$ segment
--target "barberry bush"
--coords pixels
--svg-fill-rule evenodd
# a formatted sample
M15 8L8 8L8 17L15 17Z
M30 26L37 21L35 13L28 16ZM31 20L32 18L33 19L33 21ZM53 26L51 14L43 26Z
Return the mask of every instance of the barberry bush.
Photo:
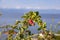
M34 26L38 24L39 27L38 28L37 30L40 31L41 30L44 31L45 34L47 35L45 37L47 37L48 34L48 32L46 32L46 28L47 26L46 26L46 22L44 22L41 20L41 17L38 11L30 11L30 12L24 14L21 18L23 18L23 20L16 20L16 23L14 25L11 26L11 25L8 25L9 26L3 27L2 27L7 29L7 28L10 28L10 30L4 31L2 33L7 34L9 36L6 38L6 40L34 40L32 39L32 35L33 35L30 30L28 29L29 27ZM40 40L40 36L38 35L38 39L37 40ZM14 34L16 35L13 37ZM15 30L17 30L17 32ZM46 32L46 33L45 32Z

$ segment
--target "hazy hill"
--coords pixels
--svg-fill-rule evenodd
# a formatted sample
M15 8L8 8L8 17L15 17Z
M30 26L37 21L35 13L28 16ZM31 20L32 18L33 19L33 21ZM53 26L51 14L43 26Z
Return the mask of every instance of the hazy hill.
M45 10L41 9L0 9L1 12L18 12L16 13L20 12L24 12L33 11L31 10L35 11L39 11L40 13L44 13L53 14L51 13L56 14L58 14L56 13L60 14L60 10L52 9L45 9L47 10L43 9Z

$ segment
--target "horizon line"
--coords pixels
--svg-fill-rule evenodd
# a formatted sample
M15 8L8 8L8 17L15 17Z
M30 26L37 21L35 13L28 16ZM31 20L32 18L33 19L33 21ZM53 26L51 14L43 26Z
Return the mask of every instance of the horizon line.
M60 9L40 9L36 8L37 10L60 10ZM0 8L1 9L18 9L16 8ZM18 8L21 9L28 9L26 8ZM34 10L35 8L29 8Z

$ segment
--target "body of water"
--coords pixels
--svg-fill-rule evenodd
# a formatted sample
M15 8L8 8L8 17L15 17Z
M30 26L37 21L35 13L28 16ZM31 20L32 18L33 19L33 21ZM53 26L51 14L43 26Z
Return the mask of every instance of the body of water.
M0 26L1 26L5 25L10 24L10 25L15 23L16 20L21 20L21 16L25 14L24 13L28 12L28 10L23 11L25 10L1 10L2 16L0 16ZM40 13L41 16L43 21L47 23L47 29L50 30L50 24L52 24L53 25L52 29L54 32L55 28L55 26L59 21L60 23L60 14L58 13L59 14L55 13L55 15L52 11L51 13ZM38 32L37 29L38 28L37 25L35 27L31 27L29 28L32 32L33 33L37 33ZM56 29L59 30L60 30L60 26L59 25ZM39 12L41 11L39 10L38 10ZM0 31L2 30L1 28ZM53 20L54 20L54 21L53 22ZM3 36L4 36L4 35L3 34Z

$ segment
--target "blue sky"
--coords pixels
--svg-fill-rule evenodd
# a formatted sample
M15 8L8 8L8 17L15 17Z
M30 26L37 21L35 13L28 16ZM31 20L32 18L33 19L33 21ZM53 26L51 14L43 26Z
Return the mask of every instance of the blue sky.
M29 9L60 9L60 0L0 0L0 8L11 8L18 9L22 8Z

